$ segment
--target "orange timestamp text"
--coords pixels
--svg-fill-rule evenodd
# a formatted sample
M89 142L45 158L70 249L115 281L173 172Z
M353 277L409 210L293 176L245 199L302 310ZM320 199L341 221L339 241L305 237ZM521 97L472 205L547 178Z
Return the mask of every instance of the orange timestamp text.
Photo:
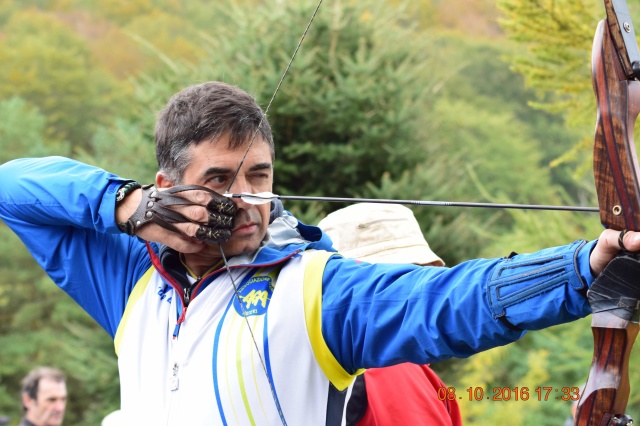
M440 387L437 391L439 400L467 399L469 401L482 401L486 400L495 401L526 401L530 400L545 401L551 400L576 401L580 399L580 387L563 387L539 386L531 389L528 387L493 387L491 390L476 386L467 388L462 392L456 392L456 387Z

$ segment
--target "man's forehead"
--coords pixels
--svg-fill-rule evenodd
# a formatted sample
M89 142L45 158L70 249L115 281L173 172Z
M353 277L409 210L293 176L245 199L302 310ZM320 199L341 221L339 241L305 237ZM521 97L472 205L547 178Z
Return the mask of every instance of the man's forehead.
M229 133L225 133L220 136L206 139L196 143L196 145L205 144L218 148L235 150L236 149L246 149L247 145L256 146L263 144L268 147L269 144L260 134L252 135L243 140L234 139L230 138Z
M213 138L207 139L201 142L208 142L213 146L225 148L230 149L246 149L247 145L256 146L263 144L268 147L269 143L264 139L260 133L254 134L250 134L246 139L242 140L236 138L232 138L228 132L226 132L219 136Z
M38 386L38 395L62 394L66 395L66 383L63 381L59 381L49 378L43 377L45 378L40 379Z
M216 160L225 161L229 160L233 161L239 156L244 157L246 162L252 159L265 163L267 156L271 163L273 157L269 143L259 136L253 142L247 141L239 145L231 144L227 138L218 138L213 140L201 142L200 144L191 147L194 155L191 160L197 160L197 155L206 155L211 160Z

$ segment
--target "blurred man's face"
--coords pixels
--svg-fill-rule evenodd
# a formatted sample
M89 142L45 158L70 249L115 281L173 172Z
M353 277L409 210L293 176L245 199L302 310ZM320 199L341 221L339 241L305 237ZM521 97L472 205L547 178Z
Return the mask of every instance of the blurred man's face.
M27 410L25 417L36 426L58 426L62 424L66 407L67 397L66 382L59 382L45 377L40 379L36 399L31 399L28 395L22 394L23 403Z

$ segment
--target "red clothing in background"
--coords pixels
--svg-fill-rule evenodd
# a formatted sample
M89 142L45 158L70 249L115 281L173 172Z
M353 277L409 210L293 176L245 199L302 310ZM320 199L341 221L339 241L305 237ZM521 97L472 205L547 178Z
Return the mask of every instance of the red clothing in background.
M446 386L436 374L426 365L418 365L406 363L390 367L367 370L355 384L347 408L347 424L361 426L386 426L401 425L424 426L462 426L460 412L456 399L446 399ZM442 388L439 395L438 390Z

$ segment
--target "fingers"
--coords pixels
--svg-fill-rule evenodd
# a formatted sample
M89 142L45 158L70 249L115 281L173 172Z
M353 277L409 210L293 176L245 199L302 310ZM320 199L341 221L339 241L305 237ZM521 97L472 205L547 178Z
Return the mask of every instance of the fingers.
M178 233L167 230L159 226L146 226L140 229L137 234L142 240L157 242L168 246L182 253L190 254L191 253L197 253L203 250L206 246L205 242L191 238L187 238Z
M209 213L208 216L207 226L215 229L220 228L229 229L233 228L234 216L225 216L218 214L213 213Z
M203 241L210 244L217 243L217 244L225 242L229 240L231 236L231 230L225 229L216 229L204 226L200 226L195 234L196 239Z
M221 195L205 187L194 185L183 185L169 188L165 191L168 196L163 195L166 201L163 205L178 212L190 221L198 223L205 226L217 228L232 228L233 218L237 210L234 202L229 198Z
M618 234L617 240L619 248L631 252L635 252L640 251L640 232L623 231Z
M624 250L632 252L640 251L640 232L626 231L619 231L608 229L602 232L600 238L605 245L605 249L609 252L616 253L621 250Z
M177 196L188 201L192 204L203 206L209 211L225 215L233 216L236 211L236 206L233 200L218 193L206 187L195 185L179 185L166 189L167 193Z
M590 264L593 275L597 277L604 268L621 250L620 241L627 252L636 252L640 251L640 232L633 232L631 231L622 233L619 231L608 229L602 232L598 241L591 254L590 260Z

